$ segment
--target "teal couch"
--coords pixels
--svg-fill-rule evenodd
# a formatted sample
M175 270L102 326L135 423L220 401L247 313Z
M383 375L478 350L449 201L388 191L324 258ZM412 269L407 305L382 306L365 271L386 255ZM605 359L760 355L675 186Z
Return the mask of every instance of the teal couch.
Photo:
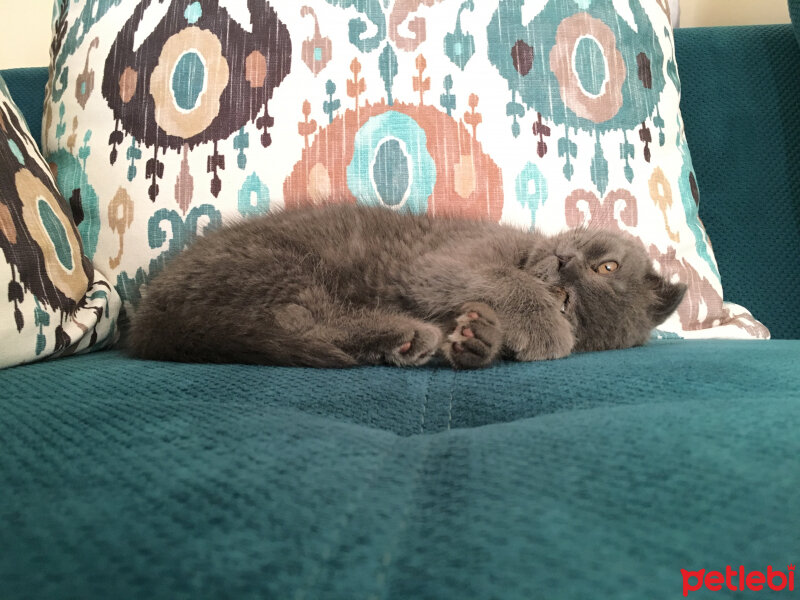
M141 362L112 351L0 370L0 597L4 599L426 599L654 599L682 597L682 570L785 569L800 560L800 50L790 26L678 30L675 43L683 88L683 112L702 195L701 214L714 244L728 299L748 306L772 331L773 341L661 341L632 350L579 355L555 362L500 365L480 372L386 368L319 370ZM2 73L38 136L45 69ZM692 592L689 598L762 597L724 588Z

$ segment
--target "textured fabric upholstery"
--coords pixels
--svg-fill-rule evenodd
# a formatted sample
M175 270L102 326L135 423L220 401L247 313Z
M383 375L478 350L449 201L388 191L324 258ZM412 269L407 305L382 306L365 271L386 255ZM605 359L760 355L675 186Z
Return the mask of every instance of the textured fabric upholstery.
M2 74L11 95L24 117L34 139L41 145L42 116L45 93L45 86L47 82L47 68L41 67L39 68L22 68L2 70Z
M800 0L788 0L790 15L790 17L795 29L795 33L799 43L800 41Z
M774 26L685 29L676 31L677 57L683 92L681 106L700 190L700 215L708 231L720 269L726 299L744 305L769 328L774 338L800 338L800 193L800 113L797 109L800 96L800 51L790 25Z
M122 399L148 406L166 399L177 402L192 401L223 405L209 410L225 410L226 400L279 406L383 430L402 436L439 433L452 429L477 427L580 409L608 408L615 405L668 403L681 398L721 401L749 397L756 393L763 399L785 395L794 381L800 398L800 372L785 354L800 351L800 340L746 344L719 340L706 344L661 340L644 347L622 351L576 355L565 360L533 363L504 363L489 370L456 372L446 368L368 368L333 370L201 365L125 360L119 352L102 352L85 363L76 358L47 362L38 368L13 369L0 372L0 396L21 400L20 407L30 400L62 401L53 391L75 400L84 390L99 401ZM755 380L762 389L752 389Z
M337 371L143 363L110 352L10 369L1 374L0 465L0 546L14 551L0 554L2 598L221 598L558 599L682 597L680 569L723 569L727 563L763 569L796 561L800 538L800 453L799 342L675 341L619 352L589 354L541 364L507 364L482 372L382 368Z

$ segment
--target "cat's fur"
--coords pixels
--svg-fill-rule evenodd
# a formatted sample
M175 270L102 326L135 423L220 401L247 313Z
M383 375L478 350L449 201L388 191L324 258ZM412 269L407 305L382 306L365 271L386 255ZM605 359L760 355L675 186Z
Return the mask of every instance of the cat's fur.
M576 351L624 348L645 343L654 327L663 322L679 305L686 286L670 283L656 273L642 245L632 237L595 230L574 230L552 237L491 223L398 214L385 209L343 205L273 214L248 220L206 235L172 261L150 285L133 319L128 344L130 353L141 358L195 362L227 362L334 367L375 364L420 365L439 355L456 368L486 367L500 356L523 361L560 358ZM613 260L618 266L615 272L600 274L594 269Z

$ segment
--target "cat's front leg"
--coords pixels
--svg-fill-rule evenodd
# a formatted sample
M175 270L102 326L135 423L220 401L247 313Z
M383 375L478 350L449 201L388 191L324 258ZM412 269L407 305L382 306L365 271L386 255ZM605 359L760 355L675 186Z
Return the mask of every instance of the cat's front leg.
M443 353L454 366L462 368L476 368L488 365L499 357L500 351L516 360L529 361L562 358L570 353L575 344L572 325L563 312L565 297L540 279L515 267L497 266L474 268L455 253L444 257L440 256L418 263L407 273L399 295L409 303L411 311L427 318L431 315L442 323L446 346L442 348ZM465 339L448 340L465 324L457 322L471 311L463 308L471 303L479 303L487 309L474 311L481 315L490 315L493 335L502 337L501 345L491 343L491 351L485 350L455 359L452 344L458 342L464 347ZM467 344L476 347L480 339Z
M484 302L466 302L454 312L458 315L443 327L445 335L441 348L442 353L451 365L459 369L472 369L485 367L496 361L502 353L517 361L535 361L562 358L570 354L575 342L571 325L561 312L565 297L556 291L543 290L542 296L524 301L516 295L514 299L498 298L495 303L497 311Z
M543 286L525 302L520 302L518 297L506 298L497 309L504 332L504 351L514 359L520 361L533 361L557 359L565 357L571 353L576 341L573 326L564 313L565 297L563 291Z

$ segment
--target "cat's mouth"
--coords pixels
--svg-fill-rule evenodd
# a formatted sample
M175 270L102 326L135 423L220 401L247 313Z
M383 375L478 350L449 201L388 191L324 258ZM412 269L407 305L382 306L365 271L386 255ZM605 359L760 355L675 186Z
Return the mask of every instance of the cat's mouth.
M562 314L566 314L567 311L570 305L570 300L571 300L569 292L565 288L561 287L555 288L555 293L561 300L562 304L560 310Z

